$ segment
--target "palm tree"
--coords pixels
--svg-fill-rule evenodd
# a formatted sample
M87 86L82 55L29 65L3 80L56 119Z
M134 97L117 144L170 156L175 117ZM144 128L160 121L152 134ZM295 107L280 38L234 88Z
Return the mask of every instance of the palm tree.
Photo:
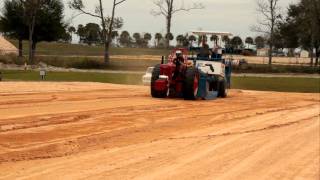
M219 37L217 35L213 35L210 37L210 41L213 41L216 47L218 44Z
M184 36L183 35L179 35L176 37L177 45L177 46L181 46L184 40Z
M140 33L135 33L134 32L133 37L137 43L138 40L139 42L139 40L141 37Z
M148 45L150 40L152 39L152 35L150 33L146 33L145 35L144 33L144 40L145 40L147 45Z
M112 36L112 39L114 39L119 36L118 31L113 31L112 34L111 38Z
M76 31L75 27L71 26L69 27L68 28L68 32L71 33L71 34L76 32Z
M127 31L123 31L120 36L120 39L119 40L121 45L128 47L129 46L131 42L131 38L129 32Z
M86 28L81 24L79 24L77 30L76 34L79 36L79 43L84 43L85 38L86 34Z
M264 48L265 44L265 39L263 37L259 36L257 36L254 41L255 41L255 42L257 49L259 49Z
M242 46L240 45L243 45L243 43L242 39L238 36L236 36L231 39L231 44L233 47L234 48L238 49Z
M119 37L118 31L113 31L111 35L112 40L116 40L116 45L118 43L116 39L117 39L118 35Z
M245 39L245 42L248 46L249 49L249 46L253 44L254 42L252 37L248 37Z
M168 33L168 35L167 33L165 37L166 39L169 43L169 47L170 45L170 41L174 39L174 37L172 33ZM169 48L168 46L167 48Z
M157 45L156 46L158 47L160 43L160 42L163 37L161 33L156 33L155 36L156 42L157 40Z
M229 44L230 42L230 38L227 36L223 36L222 38L222 42L226 43L224 44Z
M141 37L140 33L135 33L134 32L133 37L135 40L135 42L136 46L142 45L141 44L140 39L141 41Z
M199 35L198 40L198 45L199 47L201 43L206 42L207 42L207 36L205 35Z
M190 35L188 38L189 42L190 42L191 46L193 46L193 42L195 42L197 40L195 36L194 35Z
M67 29L71 36L71 42L72 40L73 33L76 33L76 28L72 26L69 26L71 27L67 27L69 28Z

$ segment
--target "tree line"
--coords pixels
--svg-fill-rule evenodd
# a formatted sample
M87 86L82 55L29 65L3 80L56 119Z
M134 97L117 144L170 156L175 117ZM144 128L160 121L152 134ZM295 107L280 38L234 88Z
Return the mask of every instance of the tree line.
M12 38L18 39L19 43L19 57L22 57L22 40L29 40L29 60L30 64L34 64L34 57L37 43L41 41L54 41L60 38L65 38L67 35L68 37L66 29L68 25L63 22L63 11L64 7L62 2L58 0L5 0L2 14L0 17L0 31L6 35Z
M113 31L111 34L111 41L113 46L118 47L140 47L147 48L145 47L166 48L168 42L175 40L177 47L184 47L200 45L203 41L203 37L206 42L208 42L208 37L199 36L184 34L180 34L175 37L172 33L167 34L157 33L153 34L149 33L142 33L136 32L132 34L125 30L120 32L118 31ZM89 23L85 25L79 24L77 29L72 26L68 28L68 33L72 34L74 33L78 35L80 44L85 44L92 45L103 44L102 30L99 24L93 23ZM243 41L240 36L235 36L231 39L227 36L225 36L220 40L218 35L212 35L209 40L217 47L219 41L223 42L225 48L238 49L250 48L250 45L254 45L258 48L264 48L266 43L265 37L259 36L254 38L248 37ZM153 38L155 42L150 42ZM122 24L117 27L121 28ZM64 40L68 41L68 38Z
M269 49L269 64L272 65L272 52L276 51L277 49L281 49L285 48L289 49L289 54L293 54L294 50L297 48L301 48L309 51L311 62L310 60L310 65L319 65L320 47L320 0L299 0L299 2L295 4L291 4L287 9L287 14L283 16L280 9L279 4L279 0L257 0L257 10L260 17L256 26L252 27L252 30L256 32L261 33L265 36ZM315 56L315 62L313 61Z
M176 40L178 46L186 46L196 44L200 44L203 40L208 41L212 41L215 45L220 41L224 42L225 48L234 49L244 49L254 44L259 48L269 47L269 64L272 65L272 52L285 48L292 54L295 48L300 47L309 51L311 55L311 65L318 65L320 52L320 0L301 0L297 3L293 4L288 7L288 13L284 16L280 13L278 0L257 0L257 8L258 12L261 16L257 24L252 30L260 34L257 38L248 37L243 41L238 35L232 38L224 37L220 40L215 36L210 37L196 36L185 34L180 34L175 37L171 32L173 19L177 13L203 9L205 7L200 3L196 3L187 5L181 0L153 0L155 9L150 10L152 15L165 17L165 34L157 33L153 35L150 33L133 33L132 35L127 31L119 31L122 27L124 23L123 18L116 16L116 10L128 0L113 0L108 4L111 8L110 16L106 16L104 11L105 5L102 0L95 0L98 5L91 11L86 8L82 0L69 0L68 7L78 13L74 18L83 15L91 16L99 20L100 24L90 23L84 25L80 25L76 28L71 26L63 20L64 14L64 6L61 0L4 0L4 6L0 18L0 31L12 38L18 39L19 43L19 56L22 56L22 40L28 40L29 44L29 63L33 65L37 43L41 41L71 41L73 34L77 34L80 38L80 43L93 44L100 44L104 45L104 60L107 65L109 61L109 49L112 44L124 47L148 47L151 39L155 39L154 46L157 47L169 48L170 41Z
M291 54L295 48L300 47L304 49L309 51L311 61L310 62L311 65L319 65L320 47L320 0L302 0L297 4L293 4L288 7L288 11L287 16L278 23L275 30L274 39L276 39L274 46L277 48L288 48Z

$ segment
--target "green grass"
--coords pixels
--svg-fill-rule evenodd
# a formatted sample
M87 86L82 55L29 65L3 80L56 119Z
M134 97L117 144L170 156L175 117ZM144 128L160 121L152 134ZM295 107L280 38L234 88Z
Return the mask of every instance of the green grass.
M36 55L42 55L65 56L103 56L104 52L104 47L101 45L97 46L93 46L74 44L63 43L53 42L41 42L37 44ZM164 49L146 48L111 48L110 50L110 54L113 55L160 55L158 56L166 55L168 54L168 50ZM26 55L28 54L28 46L29 46L27 41L23 41L23 54ZM12 43L17 47L18 47L18 41L16 40L8 40Z
M247 64L249 65L245 65L242 67L233 67L233 72L238 73L294 73L313 74L319 74L320 72L320 66L314 67L316 66L294 65L285 65L273 64L271 68L266 64Z
M74 56L36 56L35 64L42 62L52 66L59 67L69 68L86 69L101 69L122 70L145 71L148 67L153 66L160 63L160 57L158 60L138 59L111 59L109 64L107 67L103 62L103 57L85 56L78 57ZM268 65L258 64L250 64L243 67L234 67L233 70L234 73L291 73L316 74L320 74L320 66L316 67L306 66L300 66L278 65L274 65L270 69ZM27 56L21 59L14 55L0 55L0 62L7 64L17 64L21 65L27 60Z
M238 89L254 90L269 91L290 92L294 92L315 93L320 93L320 79L318 78L307 78L285 77L233 77L232 80L232 87Z
M103 73L97 73L71 72L48 72L47 76L45 81L55 81L59 82L64 81L89 82L115 83L116 84L125 84L138 85L142 84L141 79L142 75L136 74L125 74ZM4 81L40 81L40 79L39 72L33 71L25 71L9 70L6 70L2 71L2 76Z
M85 56L81 57L53 56L37 56L35 62L35 64L42 62L52 66L59 67L67 68L88 69L97 69L120 70L144 71L150 66L153 66L160 63L160 60L154 60L136 59L132 60L128 59L111 59L109 64L107 67L103 62L103 57L95 57ZM23 59L19 59L16 55L0 55L0 63L9 64L14 64L23 65L25 61L27 61L26 55Z
M269 91L292 92L316 93L320 92L320 78L306 78L284 77L274 77L270 78L260 77L232 77L232 88L239 89ZM113 83L118 84L126 84L141 85L141 78L142 74L128 74L96 73L62 72L49 72L47 78L46 76L46 81L68 81L91 82ZM39 72L31 71L22 71L4 70L2 76L5 81L40 81Z

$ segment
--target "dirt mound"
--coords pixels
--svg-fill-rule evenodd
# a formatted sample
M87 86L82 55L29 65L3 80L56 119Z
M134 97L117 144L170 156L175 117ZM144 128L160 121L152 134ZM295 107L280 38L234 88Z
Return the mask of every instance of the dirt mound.
M11 54L16 54L17 56L18 52L18 49L12 44L8 41L2 36L0 34L0 55Z
M177 99L168 99L162 100L150 98L147 87L89 83L46 83L2 82L0 88L0 179L17 179L21 178L32 179L275 179L317 179L319 175L319 119L320 99L319 94L284 93L232 90L229 98L212 101L185 101Z

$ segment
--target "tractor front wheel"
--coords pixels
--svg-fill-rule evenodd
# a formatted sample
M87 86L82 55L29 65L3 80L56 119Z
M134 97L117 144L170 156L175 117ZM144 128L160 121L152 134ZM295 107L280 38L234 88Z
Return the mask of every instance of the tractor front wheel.
M152 71L151 84L151 93L152 97L157 98L163 98L167 97L167 91L157 91L155 87L155 82L159 79L160 73L160 65L156 65L154 68L153 73Z

